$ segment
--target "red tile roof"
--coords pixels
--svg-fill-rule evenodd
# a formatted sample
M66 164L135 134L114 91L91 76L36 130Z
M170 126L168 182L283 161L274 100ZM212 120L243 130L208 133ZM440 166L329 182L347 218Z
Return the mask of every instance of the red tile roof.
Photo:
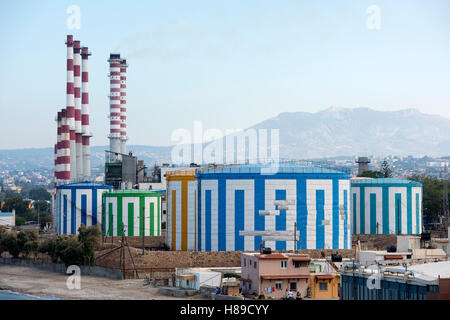
M296 274L298 275L261 275L261 278L266 279L286 279L303 278L310 278L310 275L308 274L300 275Z
M293 261L302 262L307 262L312 260L308 257L293 257L292 259Z
M259 259L279 259L288 260L288 257L287 257L283 255L278 253L279 254L263 254L259 255Z
M401 255L385 255L384 258L386 260L390 260L403 259L403 256Z
M333 275L329 274L319 274L314 276L318 279L333 279Z

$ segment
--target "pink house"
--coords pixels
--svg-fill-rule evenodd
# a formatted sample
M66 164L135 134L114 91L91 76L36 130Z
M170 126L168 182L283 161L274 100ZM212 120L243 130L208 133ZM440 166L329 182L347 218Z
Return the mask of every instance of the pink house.
M302 298L306 296L310 277L310 256L302 254L276 253L271 254L251 253L241 253L241 281L243 293L262 295L266 298L280 299L287 296L286 295L290 290L293 294L294 299L299 291Z

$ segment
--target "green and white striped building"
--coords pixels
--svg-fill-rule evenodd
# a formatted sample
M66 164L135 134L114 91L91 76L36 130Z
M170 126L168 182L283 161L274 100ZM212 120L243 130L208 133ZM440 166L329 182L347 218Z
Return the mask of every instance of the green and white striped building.
M353 234L420 234L422 231L422 184L418 182L409 180L390 178L382 178L378 179L363 179L351 182L351 193L352 227Z
M126 236L161 236L161 193L148 191L136 190L124 190L122 191L107 192L103 194L102 204L103 212L103 231L106 236L122 236L122 227Z

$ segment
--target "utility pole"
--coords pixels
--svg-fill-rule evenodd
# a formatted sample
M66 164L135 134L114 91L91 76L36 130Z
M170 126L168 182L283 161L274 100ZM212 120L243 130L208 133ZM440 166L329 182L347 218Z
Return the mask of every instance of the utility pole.
M297 223L295 220L294 225L294 253L297 253L297 246L296 235Z
M38 225L38 235L40 230L39 215L39 211L40 207L39 204L39 200L37 200L37 206L38 210L37 211Z
M398 199L397 202L397 235L401 234L400 233L400 213L401 215L400 208L400 203Z
M142 212L142 227L143 225L142 230L142 255L144 255L145 251L144 253L145 241L145 222L144 218L145 214L145 207L144 205Z

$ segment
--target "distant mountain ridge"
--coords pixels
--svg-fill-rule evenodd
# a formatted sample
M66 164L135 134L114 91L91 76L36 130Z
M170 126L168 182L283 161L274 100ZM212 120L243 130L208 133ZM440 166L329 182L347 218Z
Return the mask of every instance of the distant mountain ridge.
M391 154L420 156L424 155L435 156L450 155L450 119L439 116L424 114L415 109L407 109L396 111L378 111L367 108L339 108L333 107L316 113L297 112L281 113L277 117L266 120L254 126L255 129L269 128L280 128L280 156L288 158L310 158L349 155L376 155L383 156Z
M435 115L424 114L415 109L407 109L395 111L378 111L368 108L340 108L332 107L316 113L298 112L287 112L281 113L276 117L268 119L250 128L259 129L279 129L280 137L280 158L300 159L323 158L342 156L373 155L384 156L391 154L396 155L430 156L435 157L450 155L450 119ZM0 169L52 168L54 161L53 148L37 148L31 149L0 150ZM161 147L134 145L128 145L129 149L149 166L155 163L170 162L172 147ZM105 146L93 146L91 149L92 167L102 166L104 162L104 151L109 147Z

